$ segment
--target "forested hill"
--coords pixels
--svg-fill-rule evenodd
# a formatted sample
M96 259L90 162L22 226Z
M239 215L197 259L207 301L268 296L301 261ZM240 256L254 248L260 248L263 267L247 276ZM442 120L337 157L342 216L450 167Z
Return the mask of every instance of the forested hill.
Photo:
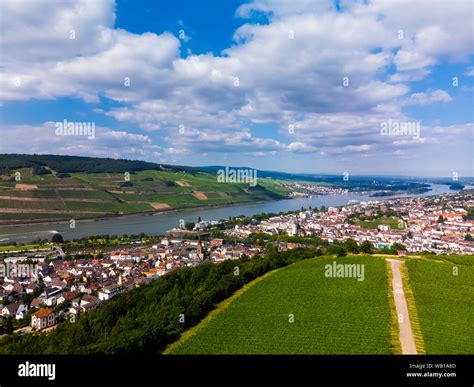
M4 173L9 170L24 168L47 167L61 173L75 173L79 172L90 173L122 173L126 171L131 172L150 170L184 171L193 174L197 172L196 168L183 166L175 166L137 160L88 157L72 156L48 155L6 154L0 154L0 167Z

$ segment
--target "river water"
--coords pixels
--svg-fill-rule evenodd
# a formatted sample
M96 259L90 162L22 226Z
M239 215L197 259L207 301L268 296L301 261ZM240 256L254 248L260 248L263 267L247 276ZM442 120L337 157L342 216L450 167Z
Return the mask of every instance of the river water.
M310 206L314 208L346 205L351 200L363 201L374 200L382 201L400 197L427 196L446 193L453 193L447 185L431 184L431 191L415 195L398 195L387 197L370 197L368 193L353 193L333 195L323 195L304 198L298 198L269 202L204 209L186 209L154 214L137 215L85 221L77 221L74 229L69 228L69 223L50 223L14 226L6 226L0 227L0 243L16 242L23 243L30 242L38 238L50 238L58 231L64 238L69 240L94 235L107 234L112 235L135 234L144 233L148 235L163 235L167 230L179 226L180 220L196 222L199 216L204 220L215 220L228 219L228 217L241 215L250 216L261 213L274 213L291 211Z

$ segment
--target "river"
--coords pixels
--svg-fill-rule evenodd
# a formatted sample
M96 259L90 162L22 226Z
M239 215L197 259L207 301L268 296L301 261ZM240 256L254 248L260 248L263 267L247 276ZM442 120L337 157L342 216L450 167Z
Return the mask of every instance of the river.
M427 196L448 193L453 193L447 185L431 184L431 191L417 195L411 194L396 195L388 197L370 197L368 193L353 193L333 195L323 195L304 198L298 198L269 202L200 209L185 209L154 214L144 214L76 222L75 228L70 228L68 223L49 223L0 227L0 243L16 242L21 243L27 243L39 238L50 238L58 232L67 240L89 236L103 234L116 235L144 233L150 235L161 235L170 229L176 227L180 224L180 220L196 222L199 216L204 220L215 220L228 219L228 217L241 215L250 216L261 213L274 213L291 211L310 206L314 208L346 205L351 200L363 201L374 200L383 201L400 197Z

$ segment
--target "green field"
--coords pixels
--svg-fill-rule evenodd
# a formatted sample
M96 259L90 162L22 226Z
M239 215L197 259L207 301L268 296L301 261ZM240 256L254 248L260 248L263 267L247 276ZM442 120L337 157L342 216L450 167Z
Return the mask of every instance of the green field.
M44 246L42 246L39 244L26 244L28 245L18 246L0 246L0 252L17 251L25 251L33 249L37 249L44 248Z
M383 216L385 217L380 217L376 219L364 221L360 220L355 221L355 225L356 224L364 228L376 228L380 225L389 225L391 229L396 230L401 230L405 229L405 223L399 218L394 216L390 217L387 217ZM399 226L402 225L402 227Z
M442 262L422 260L411 260L407 261L410 285L413 291L427 354L474 354L474 256L458 256L454 257L439 258ZM458 275L453 274L456 267L458 268Z
M390 354L390 313L387 294L388 290L386 264L384 260L371 257L370 256L337 258L337 263L344 263L348 264L365 263L365 280L359 281L355 278L325 278L325 265L334 261L330 258L319 258L298 262L288 267L275 272L262 281L255 284L208 322L197 327L195 334L176 343L171 349L171 354ZM290 322L292 314L295 322Z

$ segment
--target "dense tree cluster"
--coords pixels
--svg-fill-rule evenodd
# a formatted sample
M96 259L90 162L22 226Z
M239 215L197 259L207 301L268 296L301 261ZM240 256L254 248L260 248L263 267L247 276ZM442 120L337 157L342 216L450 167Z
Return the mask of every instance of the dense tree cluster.
M32 169L32 174L38 176L51 174L51 171L46 168L41 166L37 166Z
M162 165L138 160L132 160L70 156L48 155L5 154L0 155L0 163L3 172L10 172L20 168L33 168L41 171L45 170L49 172L44 166L60 173L87 172L85 173L115 173L134 172L146 170L158 170L185 171L194 174L198 172L194 167Z
M186 229L190 231L194 229L195 225L195 223L193 222L186 222L185 225L184 225Z
M61 234L57 233L55 234L54 234L51 240L54 243L61 243L63 242L63 238Z

